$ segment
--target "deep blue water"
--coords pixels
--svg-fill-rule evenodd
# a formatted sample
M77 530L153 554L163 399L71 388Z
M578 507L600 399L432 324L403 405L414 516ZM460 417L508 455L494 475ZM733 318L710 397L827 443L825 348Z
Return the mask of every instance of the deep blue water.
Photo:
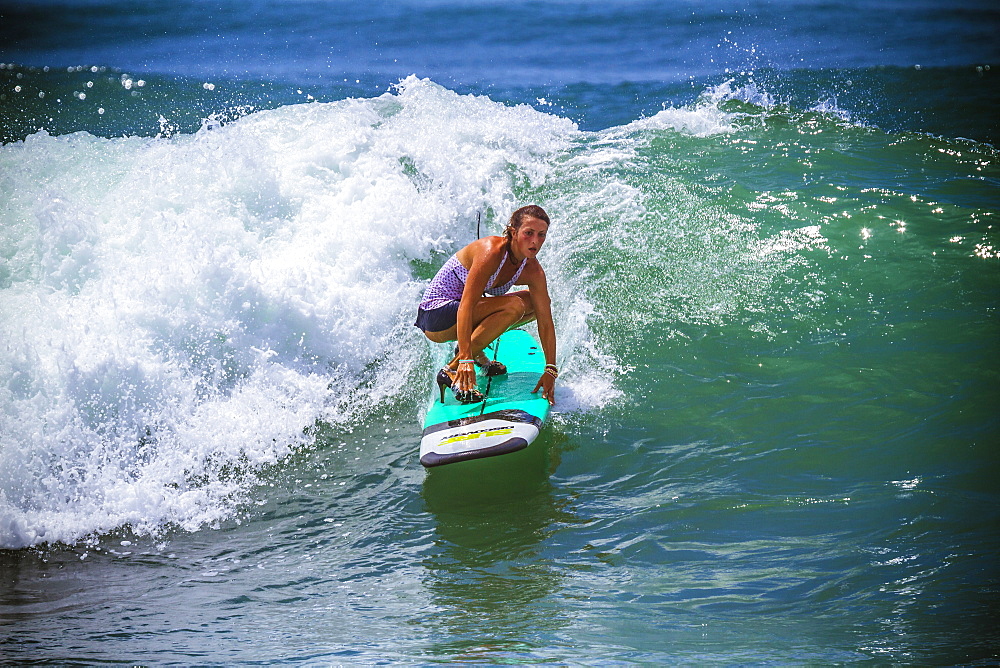
M131 117L110 131L136 131L140 111L206 114L236 105L273 106L301 101L306 94L322 100L374 95L412 73L458 91L488 95L500 101L535 103L539 97L553 102L557 111L591 129L602 129L657 112L665 104L687 104L708 85L732 76L753 76L777 99L802 104L834 96L842 108L889 129L923 131L994 141L997 134L997 76L982 68L997 62L1000 50L994 37L1000 14L991 2L851 2L821 3L786 1L744 3L714 2L550 2L374 2L135 3L93 2L51 3L33 0L6 5L0 15L0 60L32 67L104 66L132 75L168 75L193 85L149 94L117 114ZM208 95L198 95L202 81L225 82Z
M247 663L838 664L991 664L1000 659L998 631L1000 306L998 17L994 3L894 2L28 2L0 4L0 624L0 655L11 662L239 664ZM441 261L475 236L477 214L492 234L513 208L528 201L543 204L554 220L544 252L559 337L559 401L539 440L520 456L425 472L416 461L422 412L439 355L411 326L415 302Z
M274 2L50 2L29 0L4 7L4 59L30 65L104 64L138 72L264 78L303 83L329 80L341 76L399 78L412 74L430 77L444 85L533 84L671 82L749 68L852 69L875 66L957 66L995 63L998 8L991 2L813 2L778 0L743 3L618 1L608 2L454 2L418 1L357 3L322 1Z

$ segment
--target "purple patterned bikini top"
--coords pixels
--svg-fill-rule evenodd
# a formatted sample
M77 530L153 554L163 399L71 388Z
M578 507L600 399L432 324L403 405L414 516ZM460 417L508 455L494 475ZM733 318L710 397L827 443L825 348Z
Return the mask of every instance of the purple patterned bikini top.
M419 305L420 309L429 310L441 307L452 301L460 301L463 293L469 270L453 255L441 268L428 286ZM514 285L521 274L526 264L527 258L523 259L511 279L503 285L494 287L494 283L509 257L506 249L503 258L496 272L490 277L486 287L486 293L492 296L504 295Z

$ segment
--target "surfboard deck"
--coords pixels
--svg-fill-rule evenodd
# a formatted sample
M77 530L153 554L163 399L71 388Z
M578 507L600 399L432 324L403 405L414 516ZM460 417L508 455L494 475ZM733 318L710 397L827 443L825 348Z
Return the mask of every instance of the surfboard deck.
M432 386L420 447L420 461L423 466L430 467L511 453L525 448L536 439L549 411L549 403L540 392L531 394L546 364L540 344L526 331L517 329L506 332L484 351L487 356L502 362L507 366L508 374L487 378L477 369L478 389L486 395L485 401L472 404L463 404L455 400L450 388L446 388L444 403L440 401L439 389L436 383Z

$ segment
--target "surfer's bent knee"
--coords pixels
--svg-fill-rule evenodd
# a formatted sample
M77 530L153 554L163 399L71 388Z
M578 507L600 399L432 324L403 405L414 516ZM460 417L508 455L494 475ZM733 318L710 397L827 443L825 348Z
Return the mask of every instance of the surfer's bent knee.
M519 293L518 298L522 305L522 311L520 319L531 318L532 320L535 316L535 312L532 299L531 300L530 294L522 296Z

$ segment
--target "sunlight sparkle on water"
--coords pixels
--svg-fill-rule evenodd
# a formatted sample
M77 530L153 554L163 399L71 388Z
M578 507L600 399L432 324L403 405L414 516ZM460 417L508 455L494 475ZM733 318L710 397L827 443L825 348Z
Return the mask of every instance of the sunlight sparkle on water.
M974 253L977 256L984 259L1000 258L1000 252L993 245L982 243L976 245Z

